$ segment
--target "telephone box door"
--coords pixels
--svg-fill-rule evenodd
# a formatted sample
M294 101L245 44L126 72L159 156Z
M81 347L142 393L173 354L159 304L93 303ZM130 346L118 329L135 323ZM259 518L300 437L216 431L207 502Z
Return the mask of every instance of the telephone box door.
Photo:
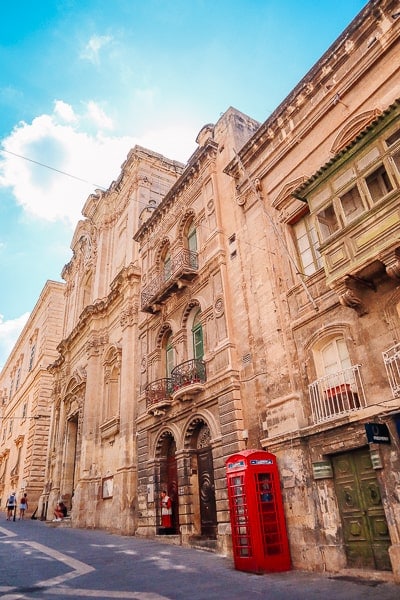
M278 470L275 456L268 452L256 450L246 450L230 457L226 462L227 482L232 534L234 560L236 569L255 573L285 571L290 569L290 556Z

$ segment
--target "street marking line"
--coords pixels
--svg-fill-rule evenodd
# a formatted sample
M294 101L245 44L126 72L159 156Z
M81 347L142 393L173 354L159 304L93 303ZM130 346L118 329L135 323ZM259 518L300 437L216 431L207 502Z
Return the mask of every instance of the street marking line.
M71 572L46 580L35 583L36 586L44 586L49 587L80 576L91 572L95 570L95 568L65 554L36 542L31 541L27 542L20 542L25 543L38 551L43 553L66 565L72 569Z
M50 593L54 595L60 595L64 597L69 596L96 597L94 598L110 598L138 600L172 600L168 597L159 595L159 594L151 592L136 592L124 591L84 589L74 589L58 587L54 589L45 591L44 593Z
M15 542L20 545L23 544L64 564L72 569L70 572L45 580L30 585L36 588L44 587L52 589L42 590L42 593L63 596L78 596L90 598L110 598L132 600L171 600L170 598L153 592L139 592L108 590L99 590L58 587L52 587L96 570L95 568L85 563L44 545L33 541L23 540ZM19 592L17 587L4 586L0 586L0 592L6 592L6 594L1 596L2 600L20 600L27 598L23 593ZM0 527L0 532L9 538L18 536L18 534Z
M71 569L71 571L53 578L37 582L33 585L36 587L51 587L91 572L95 570L95 568L85 563L44 545L33 541L23 540L21 541L16 541L15 543L33 548L39 552L48 556L57 561L62 563ZM15 537L18 535L1 528L8 537ZM21 595L12 596L11 594L6 597L10 600L14 597L17 598L21 598ZM7 590L7 591L14 592L19 588L14 587Z
M10 531L9 530L2 527L0 527L0 533L1 533L6 537L14 537L18 536L18 534Z

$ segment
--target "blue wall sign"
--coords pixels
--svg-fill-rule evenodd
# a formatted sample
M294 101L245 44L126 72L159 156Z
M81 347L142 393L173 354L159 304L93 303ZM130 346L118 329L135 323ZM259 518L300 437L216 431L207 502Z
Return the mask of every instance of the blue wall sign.
M389 444L391 443L389 430L386 424L376 423L366 423L365 426L367 438L369 443L378 443Z

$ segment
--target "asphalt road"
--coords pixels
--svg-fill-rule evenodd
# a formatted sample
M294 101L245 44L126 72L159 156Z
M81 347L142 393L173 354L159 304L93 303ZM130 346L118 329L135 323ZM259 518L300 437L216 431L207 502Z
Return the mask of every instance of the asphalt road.
M333 576L295 571L275 574L255 575L235 570L231 559L200 550L179 547L156 541L116 535L97 530L87 530L48 526L43 522L30 520L10 522L0 516L0 597L4 600L31 599L58 600L62 599L79 600L83 598L151 600L240 600L244 599L269 600L400 600L400 585L378 580L371 581L349 575Z

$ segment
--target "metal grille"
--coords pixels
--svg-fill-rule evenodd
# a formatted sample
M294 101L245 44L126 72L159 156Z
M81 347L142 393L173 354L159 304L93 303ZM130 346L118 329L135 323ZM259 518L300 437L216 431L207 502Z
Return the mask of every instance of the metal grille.
M390 385L392 392L394 398L400 398L400 343L398 343L382 353L385 366Z

